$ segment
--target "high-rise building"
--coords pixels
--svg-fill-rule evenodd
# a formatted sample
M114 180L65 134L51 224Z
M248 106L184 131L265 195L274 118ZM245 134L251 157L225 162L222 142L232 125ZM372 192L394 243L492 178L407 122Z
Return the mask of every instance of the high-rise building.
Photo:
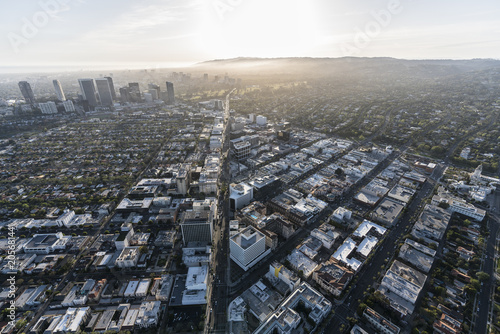
M140 90L139 83L135 82L131 83L129 83L129 91L130 97L132 102L141 102L141 94Z
M87 101L90 108L92 109L99 105L98 104L98 103L96 95L96 91L93 79L78 79L83 99Z
M32 105L35 103L35 99L34 94L30 85L27 81L20 81L18 84L22 94L26 102Z
M168 104L175 104L174 87L173 83L167 81L166 83L168 98Z
M61 85L59 81L60 80L53 80L53 84L56 92L57 98L61 101L65 101L66 99Z
M71 100L67 100L63 102L63 105L66 112L75 112L76 110L72 101Z
M99 93L101 105L106 106L112 106L113 104L113 100L112 93L111 89L109 85L109 81L105 78L99 78L95 80L97 88L98 93Z
M131 102L130 89L129 87L123 87L119 89L120 94L120 98L122 103Z
M208 75L206 72L204 75L204 81L208 81Z
M50 101L49 102L43 103L39 103L39 107L41 110L42 114L54 114L58 113L57 107L55 103L56 102Z
M161 91L161 98L160 96L161 100L162 100L166 103L168 103L168 95L166 90L162 90L164 91Z
M113 81L112 77L103 77L108 80L108 83L110 88L113 101L117 100L116 99L116 94Z
M151 94L149 90L143 93L144 99L145 102L148 103L152 103L154 100L153 94ZM151 92L157 93L156 92L156 91L151 90Z
M251 267L257 263L272 251L269 247L266 251L265 235L253 227L249 226L239 233L230 238L230 258L244 270L246 271Z
M161 91L160 86L152 83L148 84L148 86L150 91L149 93L153 95L154 100L159 99L161 96ZM156 92L156 97L154 97L154 95L151 91L151 90L155 90Z
M223 101L221 100L215 100L214 103L214 109L217 110L223 110L224 106L223 108Z

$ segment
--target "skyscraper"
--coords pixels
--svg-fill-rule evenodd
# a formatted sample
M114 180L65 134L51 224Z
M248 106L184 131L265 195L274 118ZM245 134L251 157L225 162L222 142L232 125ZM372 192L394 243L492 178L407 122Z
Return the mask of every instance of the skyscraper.
M96 91L93 79L78 79L83 99L87 101L92 110L94 108L99 105L98 104L96 96Z
M53 80L53 83L56 93L57 96L60 101L65 101L66 99L61 85L59 81L60 80Z
M175 104L174 90L174 86L172 82L168 82L167 80L166 84L168 97L168 104Z
M116 100L116 94L113 81L112 78L113 77L103 77L108 80L109 85L111 92L112 98L115 102Z
M109 85L109 80L105 78L99 78L95 80L95 81L100 98L101 105L106 106L112 106L113 104L113 100L112 93L111 89Z
M34 94L29 83L26 81L20 81L18 84L22 94L26 102L32 105L35 103L35 99Z
M131 102L130 92L130 88L128 87L123 87L119 89L121 101L122 103Z
M67 100L63 102L63 104L64 108L67 113L71 112L75 112L76 110L74 106L72 101L71 100Z
M141 100L141 95L139 85L139 83L135 82L131 83L129 83L129 89L130 87L129 93L132 101L135 102L140 102Z
M44 114L57 114L58 112L55 102L51 101L44 103L39 103L39 107L43 115Z
M150 90L156 90L156 98L153 99L159 99L161 96L161 91L160 86L152 83L148 84L149 91Z

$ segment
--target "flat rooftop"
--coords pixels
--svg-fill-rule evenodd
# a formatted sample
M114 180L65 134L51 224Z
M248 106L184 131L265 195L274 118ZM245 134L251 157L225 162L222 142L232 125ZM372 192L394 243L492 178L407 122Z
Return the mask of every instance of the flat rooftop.
M378 233L378 234L383 235L387 230L387 229L379 225L367 220L364 220L353 233L353 236L360 237L365 237L372 229Z
M434 258L430 256L425 254L405 243L400 249L399 256L402 259L410 263L420 270L425 272L429 272L434 261Z
M250 226L241 232L231 237L231 241L235 243L241 247L241 248L246 249L265 237L262 233L258 231L254 228Z
M402 203L396 200L389 198L384 198L372 213L374 215L378 218L379 221L384 222L389 225L393 225L395 221L400 214L404 207Z
M353 251L357 248L356 242L350 238L347 238L344 242L337 250L332 256L335 259L347 265L356 272L358 270L362 263L358 260L354 258L348 258Z

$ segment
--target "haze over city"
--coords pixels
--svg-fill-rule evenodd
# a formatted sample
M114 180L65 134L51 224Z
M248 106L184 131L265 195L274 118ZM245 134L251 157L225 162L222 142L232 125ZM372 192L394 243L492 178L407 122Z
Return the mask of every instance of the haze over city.
M39 0L0 3L0 276L0 334L379 334L500 334L500 58L500 3L496 0L463 1L395 0L143 0Z
M480 0L471 5L470 1L390 0L364 1L246 0L149 0L145 1L42 0L2 3L0 28L2 32L0 61L1 71L34 69L53 68L82 69L103 68L151 68L188 65L206 60L239 57L390 57L410 59L450 59L497 58L500 51L500 8L496 0Z

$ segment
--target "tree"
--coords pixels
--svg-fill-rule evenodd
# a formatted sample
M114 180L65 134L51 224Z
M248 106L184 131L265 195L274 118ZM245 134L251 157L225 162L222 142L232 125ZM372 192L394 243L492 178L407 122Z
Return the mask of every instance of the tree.
M438 156L444 153L444 148L440 146L433 146L431 149L431 154L435 156Z
M360 303L357 309L357 314L360 316L362 316L364 311L367 307L368 306L364 303Z
M24 328L27 324L28 323L27 320L23 319L22 319L18 321L17 321L15 325L15 328L18 329Z
M476 274L476 276L480 282L484 282L490 279L490 275L486 273L481 271Z
M145 245L144 245L139 248L139 252L140 254L144 254L148 253L148 247Z
M445 209L448 209L450 205L448 204L450 203L444 202L440 202L438 205L438 207Z

